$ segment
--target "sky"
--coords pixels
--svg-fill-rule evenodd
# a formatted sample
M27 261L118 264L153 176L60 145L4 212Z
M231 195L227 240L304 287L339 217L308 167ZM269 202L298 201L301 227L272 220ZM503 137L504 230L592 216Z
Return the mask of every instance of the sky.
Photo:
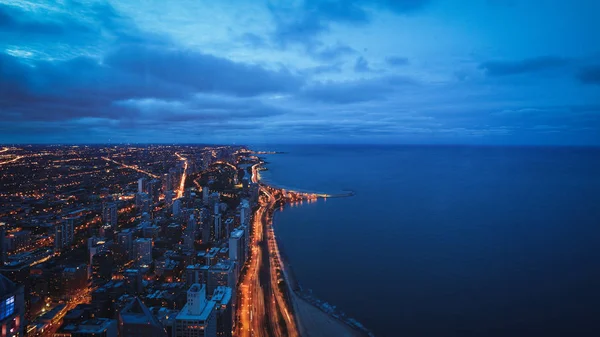
M0 0L0 143L231 143L235 144L320 143L600 145L600 1L590 0L372 0L334 0L276 1L212 0L42 1Z

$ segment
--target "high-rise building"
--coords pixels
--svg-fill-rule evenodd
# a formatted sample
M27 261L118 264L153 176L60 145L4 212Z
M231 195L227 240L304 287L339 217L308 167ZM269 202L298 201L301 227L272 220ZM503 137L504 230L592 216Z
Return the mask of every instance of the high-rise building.
M126 257L131 258L133 258L133 232L129 229L125 229L117 234L117 244L121 247L122 251L126 252L128 256Z
M145 186L146 178L143 177L138 179L138 193L144 193L145 191Z
M242 199L240 203L240 224L243 225L247 225L249 224L250 216L251 213L249 201L246 199Z
M213 236L215 241L219 241L221 238L221 232L222 230L221 225L222 227L221 218L221 214L215 214L214 217L214 231Z
M235 266L235 262L230 260L223 260L210 267L208 272L207 289L208 293L211 295L218 286L224 286L232 288L235 288L237 282L236 277Z
M135 297L132 301L119 312L119 337L166 337L166 333L163 327L157 319L144 304L139 298Z
M218 209L218 205L220 202L220 195L218 192L214 192L209 195L209 200L208 205L210 210L215 214L219 212Z
M185 248L189 250L193 250L194 248L194 243L196 235L196 219L194 218L194 214L190 214L187 224L186 231L185 229L184 244Z
M0 274L0 328L1 336L9 336L20 337L24 336L23 325L25 324L24 319L25 309L24 292L24 288L14 283L4 276Z
M208 186L202 186L202 200L204 205L207 205L208 203L210 191Z
M229 259L236 262L237 275L239 275L240 271L246 260L246 252L245 247L246 243L244 230L237 227L231 234L229 241Z
M208 274L209 266L201 264L197 264L193 265L188 265L186 268L186 285L189 287L195 283L202 284L206 284L208 278Z
M217 337L216 303L207 299L206 294L206 285L193 284L187 292L187 303L179 313L176 318L172 336L175 337Z
M5 224L4 222L0 222L0 267L4 266L6 262L6 245L5 241L6 231Z
M232 296L233 292L232 288L219 286L215 290L212 296L211 300L216 302L216 306L217 328L217 336L222 337L232 337L232 332L234 315L234 311L232 307Z
M181 199L177 199L173 202L172 209L173 216L178 216L181 214L182 208L182 203Z
M95 284L101 284L110 281L112 277L113 266L114 262L113 253L110 251L102 251L94 255L92 259L92 279Z
M204 207L200 209L200 221L202 228L202 242L205 243L211 242L210 241L212 225L211 220L210 213L208 209Z
M140 270L136 269L127 269L124 273L125 288L129 293L134 294L141 294L144 288L142 278L142 274Z
M118 214L117 203L115 202L106 202L103 204L102 219L105 224L107 224L111 226L111 227L116 228L117 226L118 218Z
M74 233L74 218L64 218L61 222L55 225L54 230L54 247L56 251L62 250L68 247L73 243Z
M137 238L133 243L134 258L138 266L146 265L150 265L152 262L152 252L153 240L149 238Z

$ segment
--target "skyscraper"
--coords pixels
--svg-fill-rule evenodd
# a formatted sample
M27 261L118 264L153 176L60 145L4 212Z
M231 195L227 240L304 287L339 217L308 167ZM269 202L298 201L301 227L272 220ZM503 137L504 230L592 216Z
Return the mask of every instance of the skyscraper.
M214 239L215 241L219 241L221 238L221 224L222 226L221 219L222 221L221 216L220 214L215 214L214 217Z
M152 249L153 243L152 239L148 238L137 238L133 243L134 258L138 266L146 265L150 265L152 262Z
M132 258L133 256L133 234L131 230L129 229L125 229L117 234L117 242L121 247L122 251L127 253L127 258Z
M243 225L247 225L249 224L250 216L251 212L249 202L247 199L242 199L240 203L240 224Z
M175 325L173 332L173 337L217 337L217 332L216 312L215 310L216 302L207 300L206 293L206 285L193 284L187 292L187 303L179 313L176 318Z
M222 337L232 337L232 331L234 311L232 305L232 299L233 289L228 287L219 286L215 290L211 299L213 301L215 301L216 305L217 329L217 336Z
M172 206L172 210L173 216L179 216L181 213L182 208L182 204L181 199L177 199L173 202Z
M6 248L5 239L6 233L5 224L4 222L0 222L0 267L4 266L6 262Z
M236 284L235 262L230 260L223 260L210 267L208 272L207 289L208 293L211 295L218 286L224 286L232 288L235 288Z
M55 225L54 230L54 247L56 251L62 250L68 247L72 244L74 236L74 218L64 218L61 222Z
M114 228L116 228L118 219L118 213L117 206L116 202L106 202L103 204L102 219L104 223L109 225Z
M143 177L138 179L138 193L142 193L146 191L144 191L146 179Z
M229 259L236 262L237 275L239 273L246 260L245 241L245 234L243 229L238 228L233 231L229 239Z

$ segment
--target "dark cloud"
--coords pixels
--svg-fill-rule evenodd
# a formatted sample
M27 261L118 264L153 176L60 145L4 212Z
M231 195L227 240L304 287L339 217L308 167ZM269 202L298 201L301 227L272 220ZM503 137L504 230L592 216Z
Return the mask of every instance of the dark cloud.
M356 50L346 45L340 44L339 43L335 45L322 48L315 48L312 46L310 46L308 52L315 58L322 61L331 61L336 60L344 56L355 54Z
M533 58L516 61L490 61L479 64L479 68L485 71L488 76L500 76L513 75L537 72L559 68L568 64L569 60L564 58L549 56L542 57Z
M580 81L585 84L591 84L600 85L600 65L596 66L592 66L586 67L580 70L577 76Z
M301 80L285 70L271 71L257 66L242 64L200 53L182 53L134 46L119 48L103 61L87 57L80 57L64 61L25 61L6 54L0 54L0 117L6 120L65 120L88 117L120 120L138 117L139 109L134 106L117 104L121 101L149 98L168 99L187 99L196 92L223 93L235 96L249 96L294 90L300 86ZM243 110L258 115L276 113L271 108L254 104L254 108ZM221 109L212 112L223 114L225 119L229 116ZM238 105L237 112L242 110Z
M108 65L122 71L134 73L147 78L150 77L192 88L196 91L205 92L225 93L238 96L252 96L267 93L277 93L294 91L301 86L303 80L286 69L268 70L260 66L234 62L227 59L192 51L183 51L178 49L156 48L141 46L130 46L121 48L107 56L104 61Z
M393 57L387 57L386 59L386 63L389 65L394 67L407 65L410 63L409 62L408 58L396 56L391 56Z
M366 79L351 81L335 82L331 81L315 83L305 87L301 93L302 96L311 100L319 101L328 103L345 104L369 101L378 100L385 100L389 94L401 87L416 85L415 81L409 78L397 76L389 76L373 79Z
M356 59L354 69L355 72L372 72L373 70L369 65L368 61L363 57L361 56Z
M406 14L419 10L428 4L430 0L313 0L304 0L300 6L290 7L282 7L271 4L269 7L276 25L273 39L282 46L292 43L314 44L318 35L328 30L331 22L346 24L364 24L370 21L368 8L374 8L388 10L398 14Z

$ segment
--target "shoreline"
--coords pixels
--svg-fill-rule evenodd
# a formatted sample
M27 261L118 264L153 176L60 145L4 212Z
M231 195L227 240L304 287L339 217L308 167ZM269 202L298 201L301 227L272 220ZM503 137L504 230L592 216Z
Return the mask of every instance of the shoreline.
M277 239L274 227L274 214L281 208L274 205L273 208L268 210L273 216L270 226L269 233L272 237L276 247L276 259L279 260L284 280L286 284L287 296L291 303L297 325L301 336L306 337L323 337L335 335L341 337L374 337L374 334L358 321L350 317L333 305L319 299L315 296L306 292L297 279L282 247L282 245ZM306 193L315 193L304 191L284 188L262 180L259 175L257 180L259 183L273 188ZM261 157L257 167L261 167L266 163ZM338 196L351 196L355 193L351 191L346 194L341 194ZM313 325L310 329L307 326Z

